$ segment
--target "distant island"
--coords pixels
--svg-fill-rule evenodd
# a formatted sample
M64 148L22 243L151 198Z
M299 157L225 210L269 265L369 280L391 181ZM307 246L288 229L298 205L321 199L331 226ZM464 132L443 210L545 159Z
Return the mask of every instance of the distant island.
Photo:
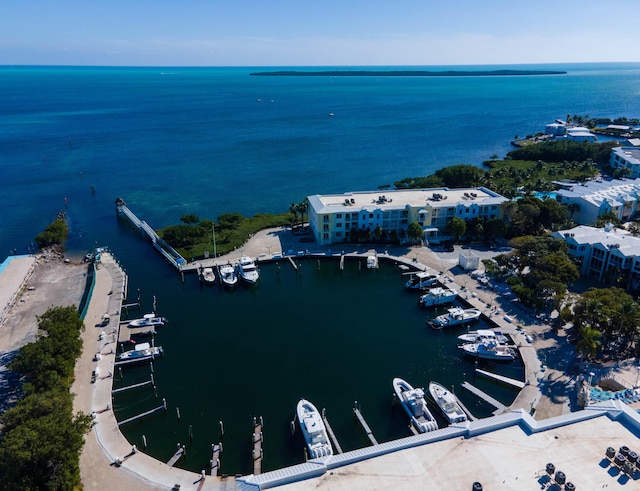
M313 71L288 70L282 71L270 71L249 73L253 76L361 76L367 76L386 77L390 76L419 77L445 77L493 76L512 76L535 75L562 75L568 73L565 71L543 70L505 70L496 70L460 71L456 70L438 71L410 70L335 70Z

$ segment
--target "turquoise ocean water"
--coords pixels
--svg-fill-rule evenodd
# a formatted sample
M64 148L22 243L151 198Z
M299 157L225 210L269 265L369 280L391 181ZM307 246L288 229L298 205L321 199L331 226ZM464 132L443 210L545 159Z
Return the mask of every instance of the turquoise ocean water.
M356 399L380 442L406 435L406 421L391 409L391 378L399 375L420 386L435 378L447 386L459 384L473 366L459 357L454 333L435 333L423 325L427 315L402 288L403 276L390 264L371 274L352 264L341 274L333 263L306 263L298 276L288 264L264 266L260 287L228 294L216 288L202 289L194 276L181 283L176 272L142 239L114 216L114 199L120 195L138 215L156 228L176 223L184 213L213 218L225 212L280 212L309 194L369 190L408 176L426 175L443 166L460 163L479 164L493 155L504 156L513 137L541 131L546 123L573 114L608 117L640 115L640 63L523 67L567 70L567 75L549 76L432 78L336 77L251 77L248 73L266 68L130 68L0 67L0 260L13 251L26 253L33 237L65 209L70 226L69 250L82 254L95 245L109 245L130 275L131 299L139 288L147 311L155 294L159 313L172 319L157 337L167 356L156 364L157 393L168 400L169 414L125 429L126 435L140 448L145 434L151 453L166 462L179 442L191 445L184 466L197 471L207 466L210 444L218 440L218 421L225 421L225 453L222 466L224 473L250 472L251 417L265 416L265 469L271 469L303 461L300 430L292 437L288 428L299 397L306 397L327 410L339 438L347 450L367 444L352 422L351 405ZM120 419L151 408L157 403L152 393L137 393L113 401ZM507 403L514 393L479 380L477 384ZM125 372L126 385L148 377L148 368ZM492 411L473 399L464 400L482 416ZM518 365L494 368L518 378ZM189 443L188 426L193 426L194 440Z

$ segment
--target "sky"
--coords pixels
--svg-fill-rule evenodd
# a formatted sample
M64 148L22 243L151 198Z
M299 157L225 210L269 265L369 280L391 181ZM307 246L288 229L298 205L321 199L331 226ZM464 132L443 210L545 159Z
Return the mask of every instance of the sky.
M125 0L3 0L0 4L0 65L245 66L481 65L586 62L640 62L640 11L637 0L523 1L513 0Z

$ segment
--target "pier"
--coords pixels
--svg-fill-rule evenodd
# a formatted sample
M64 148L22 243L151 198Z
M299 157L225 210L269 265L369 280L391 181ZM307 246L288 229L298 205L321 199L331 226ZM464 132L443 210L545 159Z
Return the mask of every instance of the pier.
M356 404L353 409L355 417L362 427L365 433L373 445L379 445L373 434L370 428L366 422L359 409Z
M212 444L212 451L211 468L210 475L215 476L219 475L220 471L220 456L222 452L222 442L217 444Z
M287 258L291 264L295 271L296 270L297 272L298 268L298 267L294 260L291 256L287 256Z
M162 411L166 411L166 401L167 400L163 399L163 405L150 410L122 421L118 422L118 426L122 426L131 422L139 420L145 417L156 413Z
M186 449L185 445L180 446L180 444L178 444L179 448L167 463L168 467L173 467L177 462L177 461L185 455L186 455Z
M507 408L501 403L481 390L469 383L465 381L460 385L464 388L468 390L478 397L496 408L496 411L493 412L494 416L503 413Z
M144 387L148 385L154 386L153 376L150 377L152 378L148 381L143 382L136 384L115 389L112 390L112 394L116 394L124 392L135 389Z
M258 418L259 419L254 418L253 441L253 448L252 452L253 464L253 474L257 475L262 473L262 468L263 452L262 448L263 436L262 429L263 425L263 421L262 417Z
M476 368L475 372L479 374L500 382L504 383L513 387L520 389L524 388L526 384L524 382L504 376Z
M180 254L161 238L157 234L145 221L139 219L127 206L125 202L120 198L116 198L116 208L119 215L125 217L149 239L157 250L175 267L180 270L187 262Z
M326 417L325 410L323 407L322 414L322 418L329 436L337 453L341 454L343 451L331 427L327 418Z

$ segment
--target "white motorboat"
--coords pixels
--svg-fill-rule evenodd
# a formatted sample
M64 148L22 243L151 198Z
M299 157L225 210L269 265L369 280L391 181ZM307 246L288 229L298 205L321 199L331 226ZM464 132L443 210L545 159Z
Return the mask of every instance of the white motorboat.
M162 326L169 321L166 318L158 316L154 313L147 313L142 318L134 319L129 322L128 326L132 328L137 327L153 327Z
M442 412L444 416L448 419L450 423L458 423L467 421L467 416L460 405L455 395L437 382L431 381L429 384L429 393Z
M508 344L512 341L501 331L479 329L479 330L470 331L464 334L458 336L458 339L466 343L483 343Z
M407 382L400 378L393 378L393 386L396 396L408 415L412 424L418 432L422 433L437 430L438 426L435 419L428 409L426 400L424 398L424 390L421 388L414 388Z
M333 452L328 436L325 425L317 408L310 402L302 398L297 405L297 417L309 451L309 459L332 456Z
M378 260L377 256L373 255L375 256L368 256L367 259L367 268L370 269L377 269L378 267Z
M215 278L216 280L215 274L213 268L209 267L205 267L202 271L202 278L205 284L212 285L215 283Z
M156 346L152 346L148 343L139 343L141 344L136 344L133 350L126 351L116 356L116 360L120 362L134 363L135 362L141 362L154 359L162 355L163 351L162 347Z
M478 358L483 359L497 361L506 361L510 362L515 360L516 356L515 350L511 347L503 345L499 345L494 343L466 343L460 346L460 347L465 353Z
M435 283L440 279L440 274L435 272L420 271L416 273L411 273L410 279L405 283L405 288L410 289L423 289L433 285Z
M225 286L232 287L236 285L238 280L235 270L231 264L227 264L220 267L219 270L221 280Z
M259 277L259 273L254 260L247 256L242 256L239 260L237 264L237 272L241 279L250 284L254 284L258 281Z
M430 288L426 294L420 296L419 300L419 304L424 307L430 307L434 306L447 304L452 302L458 297L458 292L455 290L439 287Z
M463 309L460 307L453 307L448 309L446 314L442 314L427 322L433 329L441 329L453 326L465 324L478 320L481 315L481 311L475 308Z

